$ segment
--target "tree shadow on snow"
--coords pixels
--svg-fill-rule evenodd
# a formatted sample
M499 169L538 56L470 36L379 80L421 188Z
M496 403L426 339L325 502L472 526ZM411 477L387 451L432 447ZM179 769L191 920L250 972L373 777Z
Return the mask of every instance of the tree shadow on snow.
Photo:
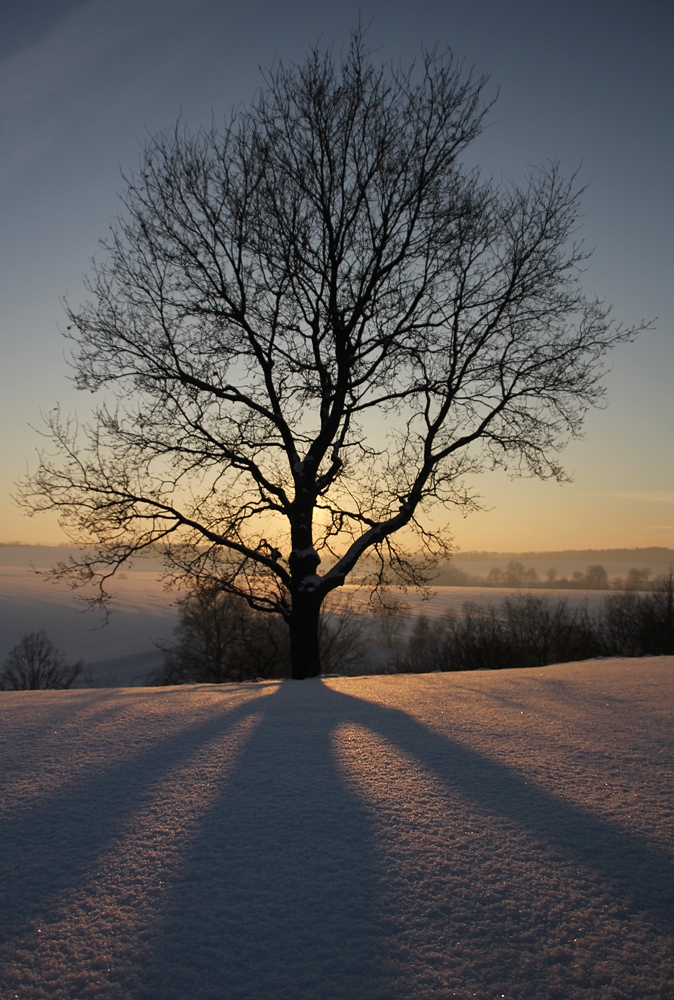
M255 1000L387 996L386 985L396 978L389 967L396 962L382 952L387 930L377 906L379 875L371 822L336 768L331 746L333 706L319 682L283 682L275 693L261 700L262 719L218 799L202 823L167 909L161 916L153 948L144 958L145 984L142 998L199 996L200 1000L251 998Z
M138 941L108 937L113 969L87 996L149 1000L196 997L200 1000L325 1000L452 996L448 985L478 989L522 997L599 995L564 987L565 970L549 970L544 961L522 971L523 936L517 938L517 922L534 894L533 884L520 884L515 909L485 902L485 859L502 831L516 852L560 870L562 879L543 882L543 911L528 921L528 952L543 951L556 922L567 920L576 898L564 894L563 880L588 871L605 909L614 904L626 919L644 920L654 936L667 936L674 922L671 859L649 842L530 783L512 769L430 729L405 712L342 693L317 680L257 690L256 695L226 711L213 710L178 730L151 739L123 760L112 760L18 813L0 835L1 928L9 961L37 918L58 925L68 899L85 898L100 859L123 843L135 815L179 773L176 768L232 737L255 716L260 720L229 769L215 775L208 803L178 847L179 859L165 874L166 892L148 898ZM415 887L396 865L395 845L406 833L389 818L385 845L376 803L366 801L336 753L335 736L341 726L358 726L413 762L446 793L445 823L461 825L468 813L491 826L488 838L454 856L448 830L427 841L445 855L427 878ZM62 984L49 996L73 996L80 963L92 961L76 948ZM40 982L40 960L35 952L24 984ZM144 857L140 844L135 861L153 876L158 860ZM459 904L473 908L475 920L457 914ZM133 896L119 904L133 910L138 904ZM406 789L394 788L391 799L403 799ZM622 996L640 995L626 983ZM376 780L384 784L392 778L377 773ZM99 941L109 932L99 926Z
M224 712L214 711L196 723L148 740L141 748L120 760L102 761L83 775L75 777L3 821L0 827L0 885L2 892L0 911L0 947L21 938L24 930L36 917L48 923L64 905L64 895L74 896L104 854L124 839L129 822L166 778L172 769L214 739L225 736L242 720L257 712L259 703L255 698ZM98 722L107 714L119 712L116 707L99 714Z
M540 847L539 855L567 868L588 870L608 902L614 902L625 917L642 916L657 935L670 933L674 922L671 859L648 842L527 782L511 769L431 730L405 712L364 701L313 681L281 683L276 693L260 700L261 722L191 844L185 866L156 925L153 944L144 956L142 1000L158 997L241 998L388 998L444 995L442 975L415 983L414 957L405 952L404 888L394 889L398 873L390 871L378 841L377 819L351 786L335 757L333 735L341 724L362 726L417 762L445 787L450 799L458 797ZM474 986L492 989L522 981L520 947L497 909L484 911L480 947L498 946L498 960L474 971ZM446 947L451 898L438 904L436 885L427 915L429 936ZM520 996L541 995L547 973L544 965L535 971L536 982ZM551 926L568 898L546 899ZM457 875L467 893L481 874L478 868ZM548 996L557 994L551 977Z

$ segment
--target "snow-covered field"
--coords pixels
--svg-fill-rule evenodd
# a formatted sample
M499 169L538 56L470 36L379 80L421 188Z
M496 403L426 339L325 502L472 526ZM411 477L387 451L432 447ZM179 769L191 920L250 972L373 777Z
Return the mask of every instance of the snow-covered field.
M55 585L35 573L34 568L46 569L68 555L67 551L45 548L0 546L0 666L21 635L43 629L70 660L83 659L95 687L130 685L161 664L162 656L156 644L170 641L177 618L176 608L170 604L177 596L167 594L160 581L158 568L137 569L119 574L113 589L116 594L108 624L103 627L100 613L87 610L86 606L66 584Z
M142 1000L368 1000L372 998L670 998L674 996L673 757L674 658L590 662L523 671L327 679L236 686L0 693L1 796L0 873L0 995L3 999Z

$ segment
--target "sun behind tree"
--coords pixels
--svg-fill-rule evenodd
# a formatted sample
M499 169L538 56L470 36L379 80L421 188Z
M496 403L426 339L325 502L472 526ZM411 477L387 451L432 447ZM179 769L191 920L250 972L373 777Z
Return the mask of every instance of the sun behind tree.
M98 579L104 597L106 579L127 559L151 547L161 547L169 570L194 584L244 597L252 608L282 615L289 627L293 678L319 674L318 622L322 602L365 557L372 583L417 581L425 561L407 554L415 548L429 561L448 550L436 508L471 505L464 475L497 464L543 477L564 475L556 456L567 437L579 432L586 409L602 396L603 356L613 344L633 334L613 324L603 303L586 298L577 280L586 252L574 241L580 192L552 165L531 175L523 187L501 186L462 166L461 155L481 131L489 105L482 99L486 80L464 75L449 52L428 51L417 67L376 66L357 31L343 60L314 49L303 65L277 66L253 103L218 130L162 132L147 145L139 171L127 180L124 211L89 278L90 303L69 313L77 385L93 392L107 388L114 402L99 405L91 425L80 428L54 411L49 424L58 455L45 457L22 493L30 510L57 510L68 533L90 551L57 571L84 582Z

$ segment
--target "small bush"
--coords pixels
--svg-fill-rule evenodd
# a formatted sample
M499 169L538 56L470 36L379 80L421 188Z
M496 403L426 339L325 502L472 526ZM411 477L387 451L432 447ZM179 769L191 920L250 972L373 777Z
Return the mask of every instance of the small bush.
M83 665L82 661L70 664L66 663L63 655L55 646L43 629L23 636L17 644L12 648L5 661L0 679L0 690L11 690L68 689L82 673Z
M585 607L570 609L564 600L553 602L543 596L524 595L506 598L497 606L467 602L461 616L451 613L431 624L424 618L418 619L408 643L407 654L397 669L412 671L490 669L538 666L550 663L587 658L601 654L601 646L595 623Z
M244 600L221 591L201 589L192 593L181 602L179 623L175 631L175 643L164 648L164 667L150 678L150 682L161 685L191 683L218 683L287 676L289 672L289 647L286 624L278 616L253 610Z
M643 656L674 653L674 578L671 570L656 582L650 592L640 593L628 588L624 593L606 597L602 619L603 644L609 655Z

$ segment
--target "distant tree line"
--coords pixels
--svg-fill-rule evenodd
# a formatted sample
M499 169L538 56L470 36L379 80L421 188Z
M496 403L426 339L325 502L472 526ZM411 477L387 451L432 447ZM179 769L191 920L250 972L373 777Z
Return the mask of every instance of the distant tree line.
M531 667L600 657L674 654L674 589L671 571L650 592L642 593L633 590L607 596L599 610L591 612L586 604L572 608L564 598L556 600L533 594L514 595L504 598L498 605L466 602L462 614L450 613L435 622L419 616L402 655L393 665L399 672L418 672Z
M451 564L443 568L434 581L437 585L474 586L487 586L511 588L530 588L610 590L648 590L657 586L657 579L653 580L650 568L631 568L625 577L618 577L611 579L605 567L599 564L588 566L585 572L576 571L569 577L558 574L556 567L551 567L543 578L534 567L527 568L521 561L510 560L505 568L494 567L485 575L470 574Z

